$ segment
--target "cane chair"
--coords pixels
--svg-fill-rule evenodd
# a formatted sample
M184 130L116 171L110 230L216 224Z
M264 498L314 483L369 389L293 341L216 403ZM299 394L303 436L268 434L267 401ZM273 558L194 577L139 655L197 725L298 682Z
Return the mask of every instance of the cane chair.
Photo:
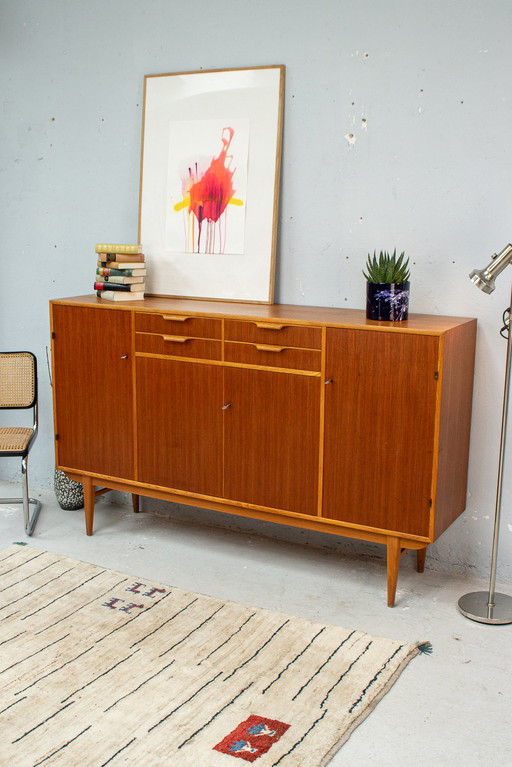
M19 351L15 352L0 352L0 410L32 409L32 427L4 426L0 427L0 457L21 457L22 491L22 498L0 498L1 504L22 503L23 508L25 531L28 536L32 535L41 509L41 501L29 497L27 464L29 452L36 438L38 429L37 374L37 359L31 352ZM30 503L35 507L30 516Z

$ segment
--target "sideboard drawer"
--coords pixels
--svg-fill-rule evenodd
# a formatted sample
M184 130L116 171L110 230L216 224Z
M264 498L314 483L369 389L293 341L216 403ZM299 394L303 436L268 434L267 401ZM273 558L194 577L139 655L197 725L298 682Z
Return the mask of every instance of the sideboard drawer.
M218 360L222 359L222 342L218 340L188 337L190 336L168 333L164 334L144 333L139 332L135 334L135 352L154 354L169 356L175 356L192 358Z
M316 349L320 349L322 341L322 328L310 326L290 325L276 321L251 321L225 320L225 339L232 341L243 341L255 343Z
M321 354L319 350L292 348L275 344L245 343L225 341L225 361L244 364L268 367L276 367L303 370L320 371L321 365Z
M183 315L177 315L170 313L161 313L157 314L138 312L135 316L135 330L140 332L155 333L176 336L184 336L198 338L211 338L220 339L222 336L222 320L206 317L199 317Z

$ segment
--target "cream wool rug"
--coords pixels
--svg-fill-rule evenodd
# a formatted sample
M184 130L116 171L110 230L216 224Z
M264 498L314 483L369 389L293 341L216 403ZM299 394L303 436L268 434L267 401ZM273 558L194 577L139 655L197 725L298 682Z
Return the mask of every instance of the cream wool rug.
M352 731L383 696L418 649L412 645L192 593L27 547L14 545L0 551L0 695L1 763L13 767L121 767L234 767L236 759L266 767L319 767L326 764Z

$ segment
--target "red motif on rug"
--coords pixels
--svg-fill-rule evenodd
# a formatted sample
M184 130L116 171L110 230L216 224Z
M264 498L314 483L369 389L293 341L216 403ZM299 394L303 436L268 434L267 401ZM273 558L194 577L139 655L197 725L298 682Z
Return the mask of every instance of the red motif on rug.
M271 747L278 741L291 725L278 721L256 716L251 716L240 724L218 744L213 748L219 752L251 762L255 761L261 756L268 752Z

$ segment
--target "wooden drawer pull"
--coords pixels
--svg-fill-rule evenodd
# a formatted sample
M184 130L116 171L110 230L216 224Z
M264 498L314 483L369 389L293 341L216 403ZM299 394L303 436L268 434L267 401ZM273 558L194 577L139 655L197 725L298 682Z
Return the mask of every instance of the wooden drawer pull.
M189 337L181 336L167 336L163 335L162 337L165 342L185 343L187 341L191 339Z
M188 316L174 315L161 315L164 320L170 321L174 321L183 322L190 318L186 317Z
M281 352L287 348L288 347L270 345L258 344L254 344L255 348L260 351L273 352Z
M256 327L262 329L276 330L280 330L287 326L283 325L285 324L268 323L260 322L255 322Z

